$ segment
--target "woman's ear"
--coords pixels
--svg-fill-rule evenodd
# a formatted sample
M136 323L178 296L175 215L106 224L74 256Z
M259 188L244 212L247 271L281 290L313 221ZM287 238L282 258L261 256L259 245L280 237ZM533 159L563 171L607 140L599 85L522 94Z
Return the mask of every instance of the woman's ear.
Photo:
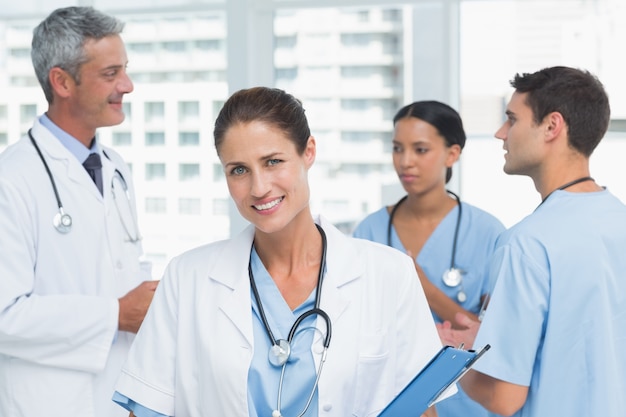
M307 142L303 155L304 158L307 166L307 169L311 167L315 161L316 153L316 142L314 137L310 136L307 141Z
M447 149L448 154L446 160L446 167L451 168L454 164L459 158L461 154L462 150L460 146L461 145L456 144L449 146Z

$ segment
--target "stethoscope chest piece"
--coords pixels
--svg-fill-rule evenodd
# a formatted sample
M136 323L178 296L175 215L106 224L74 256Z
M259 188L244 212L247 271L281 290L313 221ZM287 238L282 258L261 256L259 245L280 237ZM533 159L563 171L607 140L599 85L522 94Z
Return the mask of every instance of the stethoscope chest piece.
M446 270L443 274L442 279L445 285L449 287L456 287L461 284L462 280L462 271L457 268L451 268Z
M457 268L453 268L447 269L443 274L442 279L445 285L452 288L459 287L459 289L456 295L457 300L459 303L463 303L467 300L467 296L463 289L462 283L463 279L463 271Z
M70 215L63 212L62 208L60 208L53 218L53 225L57 231L63 234L67 234L71 229L72 223L72 219Z
M290 344L287 340L283 339L279 339L270 349L268 354L269 362L273 365L279 367L286 363L289 358L291 349Z

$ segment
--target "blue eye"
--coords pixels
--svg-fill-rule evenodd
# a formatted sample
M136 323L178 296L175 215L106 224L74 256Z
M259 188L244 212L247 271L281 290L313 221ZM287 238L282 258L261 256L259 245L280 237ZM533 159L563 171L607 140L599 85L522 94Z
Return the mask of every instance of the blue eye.
M278 159L271 159L269 160L268 161L268 165L272 166L275 165L279 164L282 161Z
M245 168L241 166L237 166L231 170L231 174L236 175L241 175L245 173L246 172Z

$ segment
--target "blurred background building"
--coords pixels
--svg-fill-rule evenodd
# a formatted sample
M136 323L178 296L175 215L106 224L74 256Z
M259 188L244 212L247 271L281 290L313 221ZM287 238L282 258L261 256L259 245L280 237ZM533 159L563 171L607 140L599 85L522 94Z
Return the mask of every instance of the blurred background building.
M385 0L192 0L80 1L24 0L0 8L0 151L24 135L36 117L47 107L31 66L30 47L33 27L55 8L70 5L91 5L126 22L124 34L135 91L125 98L126 120L121 125L99 130L100 141L117 149L131 165L138 198L139 219L147 257L154 262L157 277L171 257L193 246L230 236L245 225L230 201L222 169L213 147L213 122L224 101L233 91L258 84L283 88L303 101L318 147L318 159L312 171L312 208L349 233L359 220L382 205L393 203L403 194L391 164L391 118L401 106L417 99L442 99L461 112L469 139L450 185L464 199L497 215L508 227L533 210L540 198L526 177L506 177L502 172L502 144L492 136L503 120L504 107L511 92L508 82L516 72L531 72L549 65L569 65L587 69L598 75L609 91L613 112L610 131L592 158L592 174L626 202L624 153L626 145L626 57L622 52L626 43L626 3L619 0L420 0L392 2Z

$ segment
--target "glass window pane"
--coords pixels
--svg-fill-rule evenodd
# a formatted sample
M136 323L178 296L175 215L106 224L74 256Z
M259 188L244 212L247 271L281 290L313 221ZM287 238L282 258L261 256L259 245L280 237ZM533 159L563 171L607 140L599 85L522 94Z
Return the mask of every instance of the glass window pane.
M37 106L34 104L24 104L20 105L20 119L22 123L28 123L32 122L33 119L37 117Z
M165 145L165 133L163 132L146 132L145 137L145 142L146 146L158 146Z
M161 214L166 213L166 199L161 197L147 197L145 200L145 209L146 213Z
M184 122L195 121L199 120L200 110L200 105L199 101L183 101L178 103L179 119L180 122Z
M180 132L179 135L179 145L182 146L198 146L199 144L199 132Z
M179 198L179 213L187 215L197 215L201 214L201 200L198 198Z
M162 121L164 118L165 110L165 106L163 102L145 102L145 121L147 122Z
M179 181L185 181L196 180L200 178L200 164L196 163L181 163L179 166Z
M132 143L132 136L130 132L113 132L112 135L112 145L115 146L130 146Z
M213 181L216 182L220 182L225 180L224 169L222 165L223 164L217 163L213 165Z
M145 176L146 181L164 180L166 176L166 167L165 163L147 163L146 166L146 178Z

